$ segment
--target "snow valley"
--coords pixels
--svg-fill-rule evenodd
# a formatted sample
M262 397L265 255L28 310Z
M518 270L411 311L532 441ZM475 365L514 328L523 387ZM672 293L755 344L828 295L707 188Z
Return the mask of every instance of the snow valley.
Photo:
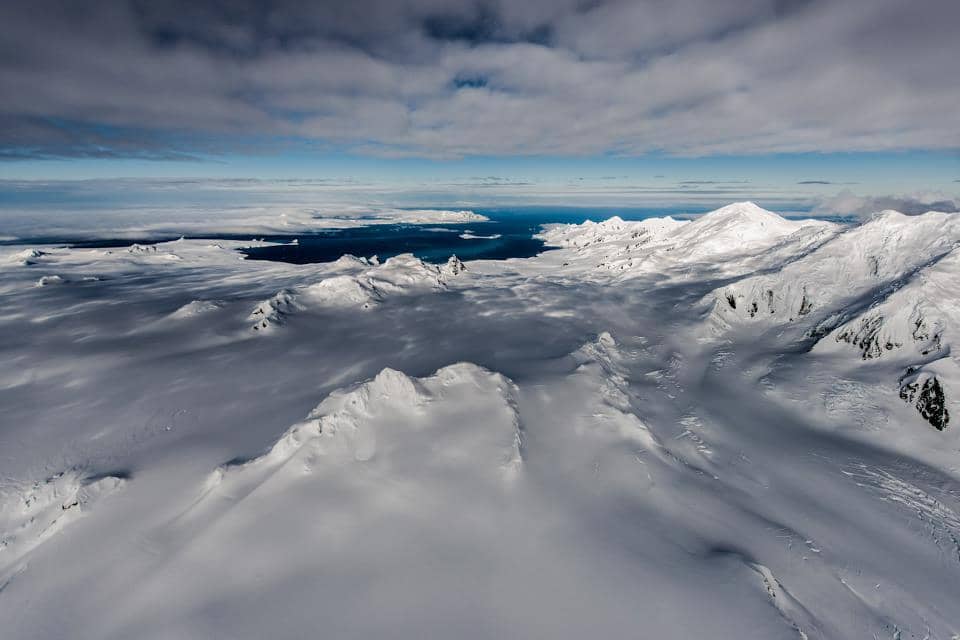
M956 638L960 632L960 363L952 347L960 330L960 218L956 214L879 212L856 224L788 219L744 201L686 221L668 217L547 225L537 238L553 249L525 259L424 261L410 254L350 256L309 264L244 259L244 252L273 242L187 239L110 248L41 243L0 246L1 359L0 616L6 638L348 637L581 638L590 635L656 638ZM475 213L396 210L388 216L356 215L347 224L471 225L459 238L496 240ZM236 219L236 233L332 225L307 215L275 221Z

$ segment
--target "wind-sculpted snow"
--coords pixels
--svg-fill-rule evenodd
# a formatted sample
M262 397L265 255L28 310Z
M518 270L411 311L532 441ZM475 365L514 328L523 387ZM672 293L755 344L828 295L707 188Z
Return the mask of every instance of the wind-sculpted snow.
M552 227L543 232L557 248L534 258L430 265L408 255L385 260L345 256L332 263L298 265L241 258L248 241L182 240L155 244L156 250L0 247L0 424L0 616L3 639L330 638L555 638L614 637L756 639L925 638L949 640L960 632L960 498L957 364L953 344L959 304L957 218L938 213L909 218L888 212L859 226L788 221L743 203L688 221L656 219ZM89 476L80 469L126 469L123 473Z
M593 424L599 423L605 429L614 428L617 436L637 443L646 451L658 456L663 455L663 446L636 414L629 394L628 373L624 363L628 359L622 352L620 346L609 332L601 332L595 341L589 342L571 355L577 364L577 374L586 378L595 388L595 399L587 422Z
M170 317L174 319L184 319L193 318L200 315L214 311L222 307L222 303L216 301L206 300L194 300L177 309Z
M33 549L93 508L100 499L121 488L126 482L125 478L113 475L86 477L76 470L60 473L43 481L24 484L6 482L0 485L0 593L11 578L11 569Z

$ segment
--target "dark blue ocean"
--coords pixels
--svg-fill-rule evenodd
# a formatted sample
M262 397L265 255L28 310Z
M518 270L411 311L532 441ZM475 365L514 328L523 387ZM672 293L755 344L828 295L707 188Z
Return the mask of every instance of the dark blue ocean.
M472 209L477 213L487 216L491 221L437 225L380 225L296 235L297 244L291 244L292 238L265 237L267 239L288 244L243 249L243 253L250 259L282 261L301 264L332 261L347 253L367 257L378 255L382 260L401 253L412 253L424 261L437 263L444 262L453 254L464 260L521 258L534 256L548 249L540 240L533 238L545 223L581 223L589 219L601 221L615 215L635 220L672 213L699 213L703 211L686 209L671 212L663 209L597 209L542 207L526 207L506 209Z

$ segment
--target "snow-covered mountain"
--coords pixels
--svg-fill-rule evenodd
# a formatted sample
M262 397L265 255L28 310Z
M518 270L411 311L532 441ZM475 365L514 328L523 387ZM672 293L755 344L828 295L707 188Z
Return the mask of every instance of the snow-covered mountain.
M680 221L669 217L627 222L616 216L600 223L589 221L579 225L555 225L546 229L540 236L547 244L573 249L574 254L567 264L587 270L613 273L627 278L649 273L668 274L686 279L692 272L735 275L767 267L816 246L838 231L838 225L818 220L793 221L761 208L751 201L732 204L703 215L692 221Z
M742 202L729 205L703 215L673 234L671 239L678 247L682 247L693 256L721 255L731 253L750 253L773 245L804 227L811 224L819 226L823 224L813 221L790 221L751 202Z
M925 420L941 431L948 426L952 409L955 416L960 405L960 364L953 349L954 340L960 333L960 249L954 249L944 257L918 271L899 288L864 311L839 326L819 341L814 349L815 353L843 352L852 348L865 360L881 359L890 360L904 369L899 378L901 398L914 406Z
M438 266L426 263L411 254L401 254L390 258L381 264L375 257L371 260L346 255L334 264L350 272L322 279L318 282L299 287L295 290L282 290L256 306L249 317L254 323L252 329L259 331L264 331L283 323L284 317L299 310L320 307L339 307L369 310L388 297L445 288L447 281L467 271L465 266L454 254L444 265Z
M908 216L887 210L862 225L840 234L809 253L789 262L773 273L749 277L717 290L713 296L716 300L715 317L727 322L790 322L805 316L828 320L852 306L867 303L886 289L891 290L918 270L948 253L960 240L960 219L948 214L930 212L921 216Z
M153 639L210 637L581 638L591 635L672 638L951 638L960 632L960 429L960 371L954 347L960 309L960 216L941 213L908 216L886 211L857 226L788 219L741 202L689 221L661 218L549 226L542 235L555 249L533 258L428 264L408 254L385 260L346 256L332 263L299 265L241 259L248 242L185 240L112 249L0 246L0 611L3 638Z
M837 351L840 343L864 360L882 358L894 361L899 370L890 372L889 377L899 381L900 397L915 406L923 418L941 430L949 423L950 408L960 400L960 388L956 382L956 362L950 358L949 339L960 300L960 291L954 283L960 274L957 247L960 242L960 219L951 214L930 212L917 217L886 210L859 226L842 233L811 252L787 264L775 272L749 277L719 288L709 295L713 308L710 321L721 334L735 328L752 327L749 331L789 328L802 331L804 341L816 343L814 353Z
M960 249L954 249L943 257L918 271L890 294L857 316L839 326L817 345L817 349L827 349L835 345L848 345L854 347L863 359L874 359L893 355L912 358L925 357L939 357L949 353L952 340L960 330Z

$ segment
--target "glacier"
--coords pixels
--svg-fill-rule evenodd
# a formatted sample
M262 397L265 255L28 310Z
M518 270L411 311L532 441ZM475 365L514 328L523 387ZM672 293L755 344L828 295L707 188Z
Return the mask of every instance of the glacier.
M184 239L110 249L45 244L0 246L0 354L0 617L4 638L424 638L581 638L594 635L660 638L956 638L960 632L960 357L952 349L960 311L960 218L956 214L880 212L858 224L788 219L744 201L689 220L656 218L545 226L539 236L554 249L533 258L428 264L407 253L382 261L371 255L303 265L242 259L249 241ZM395 211L390 214L420 224L483 220L468 211ZM286 219L299 229L333 224L313 211ZM248 230L275 226L238 218L229 223ZM381 223L363 208L349 224ZM150 233L175 229L172 223L150 223Z

